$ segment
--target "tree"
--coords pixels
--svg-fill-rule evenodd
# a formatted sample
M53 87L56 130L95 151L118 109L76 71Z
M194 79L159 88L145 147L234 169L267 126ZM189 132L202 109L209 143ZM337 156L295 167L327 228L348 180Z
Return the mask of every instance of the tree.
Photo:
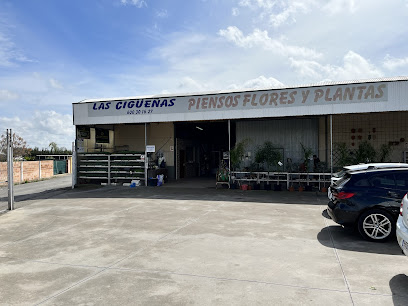
M24 157L30 154L31 149L27 147L27 144L25 140L21 137L15 133L14 132L12 136L13 146L13 156L16 157ZM7 137L6 133L5 133L1 135L0 140L0 161L4 161L6 160L7 148Z
M56 143L55 142L51 142L49 145L50 151L51 153L55 153L59 151L60 149Z

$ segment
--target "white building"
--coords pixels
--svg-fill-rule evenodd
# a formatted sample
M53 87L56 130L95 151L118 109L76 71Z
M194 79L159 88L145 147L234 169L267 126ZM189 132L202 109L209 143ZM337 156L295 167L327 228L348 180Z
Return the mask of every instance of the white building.
M144 156L147 145L154 145L155 153L150 155L150 159L157 160L157 156L164 156L169 178L175 179L209 175L214 175L225 152L244 139L251 139L242 166L249 166L253 162L257 147L267 141L272 142L276 148L281 149L283 166L280 170L285 172L289 160L296 164L302 163L303 154L302 146L311 149L328 168L336 166L338 156L334 149L338 143L343 143L351 153L362 143L367 141L377 151L379 159L381 145L387 144L391 147L390 161L405 162L405 151L408 151L408 77L389 78L318 84L314 85L233 92L211 92L180 95L162 95L90 100L86 100L73 104L74 125L76 126L76 144L78 152L94 153L99 152L138 152ZM121 177L131 177L127 174Z

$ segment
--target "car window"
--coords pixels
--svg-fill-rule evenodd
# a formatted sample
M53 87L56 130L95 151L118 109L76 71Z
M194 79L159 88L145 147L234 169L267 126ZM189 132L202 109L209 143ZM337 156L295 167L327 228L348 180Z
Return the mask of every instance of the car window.
M342 186L350 180L351 176L349 173L345 173L338 181L334 182L334 186L335 185L339 187Z
M408 173L406 172L400 172L395 175L396 185L399 188L407 189L408 191Z
M354 185L354 186L361 187L369 187L370 185L369 180L365 178L364 179L360 179L355 182Z
M395 188L395 184L394 177L392 174L385 175L387 174L382 174L384 175L376 175L370 178L369 181L369 182L372 187L381 188Z

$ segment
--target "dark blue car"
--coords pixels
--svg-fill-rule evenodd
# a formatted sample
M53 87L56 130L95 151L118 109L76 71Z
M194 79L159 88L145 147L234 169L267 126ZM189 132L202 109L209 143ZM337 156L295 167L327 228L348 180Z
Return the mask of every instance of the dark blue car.
M346 227L352 227L357 228L360 234L366 239L372 241L385 241L391 237L395 237L395 228L400 208L401 200L408 191L408 169L400 168L394 168L390 169L379 169L355 171L350 171L338 181L330 186L330 190L333 194L333 200L328 203L327 211L330 217L337 223Z

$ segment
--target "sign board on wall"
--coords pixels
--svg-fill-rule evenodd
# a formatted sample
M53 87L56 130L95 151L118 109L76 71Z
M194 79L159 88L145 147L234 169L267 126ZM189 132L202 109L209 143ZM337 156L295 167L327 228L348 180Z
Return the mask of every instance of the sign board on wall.
M172 122L262 118L269 118L309 116L336 114L402 111L408 111L408 104L406 100L408 93L408 77L397 77L364 81L344 82L337 84L295 87L283 89L257 90L237 92L190 94L192 95L152 96L129 98L85 100L81 102L73 104L74 125L79 126L120 124L125 123L134 124L154 122Z
M155 145L147 145L146 148L146 152L149 153L153 153L157 150L155 150Z
M88 103L88 117L113 116L140 116L157 114L211 112L237 110L267 109L304 106L337 105L371 102L384 102L388 100L388 83L369 83L367 84L355 84L302 88L272 90L248 92L219 94L186 96L169 98L153 98L131 99L116 101L101 101Z

